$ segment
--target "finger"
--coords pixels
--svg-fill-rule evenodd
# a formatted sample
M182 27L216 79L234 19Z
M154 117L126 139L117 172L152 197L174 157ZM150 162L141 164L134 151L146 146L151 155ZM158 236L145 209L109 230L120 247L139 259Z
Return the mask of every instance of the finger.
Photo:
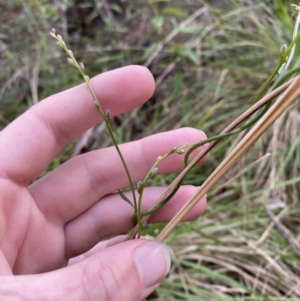
M75 218L94 204L104 196L124 187L128 186L128 180L126 174L119 158L116 152L113 148L107 148L88 153L74 158L70 160L54 171L38 181L30 187L31 192L38 205L44 213L50 219L60 219L65 223ZM186 141L194 143L205 138L205 134L201 131L190 128L184 128L178 130L157 134L141 140L121 145L120 147L132 176L134 182L142 180L158 156L165 154L176 145L180 146ZM161 174L176 171L182 169L184 156L175 154L160 162L157 171Z
M93 100L85 83L73 88L49 97L26 112L3 130L0 134L0 161L1 163L0 176L8 178L18 183L25 184L42 173L53 158L61 149L65 144L101 121L100 116L93 104ZM91 80L91 84L97 95L104 110L109 109L112 115L116 115L129 110L140 105L149 99L153 92L154 88L154 83L153 78L148 69L140 66L130 66L101 74Z
M124 233L133 228L133 209L117 194L107 196L79 217L68 223L65 227L66 258L71 258L87 251L93 247L100 241L106 238ZM166 222L171 219L196 191L196 187L190 186L182 186L170 201L158 211L151 216L149 223ZM151 187L145 190L142 206L142 212L147 211L158 197L166 190L166 187ZM191 220L198 217L204 212L206 205L206 197L203 197L192 210L185 216L184 221Z
M4 277L0 278L1 283L0 290L1 300L5 301L12 300L19 300L21 295L23 300L56 300L73 301L88 300L95 301L99 300L104 301L121 300L126 301L140 301L149 295L163 279L167 273L170 267L170 255L168 249L164 244L152 241L142 240L133 240L112 246L91 256L82 262L70 266L53 272L30 276Z
M127 237L126 235L118 235L120 236L116 236L110 239L105 240L100 242L92 248L90 249L86 252L82 254L72 258L68 261L68 266L78 263L84 260L98 252L104 250L104 249L114 245L125 241Z

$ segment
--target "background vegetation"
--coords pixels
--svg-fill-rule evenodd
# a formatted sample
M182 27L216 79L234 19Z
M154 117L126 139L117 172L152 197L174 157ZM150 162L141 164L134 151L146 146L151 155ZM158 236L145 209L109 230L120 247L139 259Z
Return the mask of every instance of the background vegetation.
M130 64L141 64L147 66L155 76L157 89L154 96L143 107L113 119L118 141L130 141L155 133L185 126L190 126L204 130L208 136L217 134L251 104L252 99L278 63L280 46L284 43L290 43L293 27L290 5L293 1L227 0L202 1L198 0L60 0L1 1L0 10L0 130L28 108L49 95L80 83L79 74L67 64L65 56L49 36L48 32L54 27L60 32L76 54L85 65L88 74L92 76L104 71ZM173 257L172 269L163 284L148 300L300 300L300 215L299 194L300 168L299 105L295 103L227 174L210 193L207 212L195 222L180 225L166 241L172 247ZM110 140L105 132L104 127L100 125L66 147L50 166L48 171L56 167L73 155L108 145ZM186 182L199 186L231 148L240 140L240 136L224 142L214 149L208 162L188 176ZM272 222L265 206L269 204L281 204L281 208L274 211L283 226L290 231L288 240ZM157 184L165 185L173 179L174 174L163 178L156 178ZM294 66L299 65L299 51L297 51Z

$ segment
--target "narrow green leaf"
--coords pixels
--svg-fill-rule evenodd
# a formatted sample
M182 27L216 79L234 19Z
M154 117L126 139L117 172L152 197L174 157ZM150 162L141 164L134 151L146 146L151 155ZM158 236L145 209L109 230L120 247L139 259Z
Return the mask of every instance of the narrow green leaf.
M197 65L199 64L199 60L197 56L193 51L189 50L181 50L180 53L180 55L187 58Z
M149 4L153 4L161 2L168 2L171 0L148 0Z
M198 34L202 32L203 30L203 28L198 26L189 26L185 27L179 28L179 31L183 33L194 34L192 35L197 34Z
M154 43L152 44L148 47L145 49L144 55L143 53L143 58L144 60L148 58L155 50L157 47L159 43Z
M154 29L158 31L160 30L164 22L164 16L160 15L158 16L157 16L151 19L151 23Z
M122 197L121 198L135 209L134 205L132 203L124 194L121 190L118 190L118 194Z
M173 90L175 97L179 97L181 95L183 87L184 74L181 72L177 73L176 73L173 78Z
M123 10L119 5L115 4L114 3L111 7L111 9L119 13L120 15L123 11Z
M167 7L163 9L163 13L166 14L178 17L182 17L183 18L187 17L187 13L182 10L179 9L174 7L168 6L170 7Z

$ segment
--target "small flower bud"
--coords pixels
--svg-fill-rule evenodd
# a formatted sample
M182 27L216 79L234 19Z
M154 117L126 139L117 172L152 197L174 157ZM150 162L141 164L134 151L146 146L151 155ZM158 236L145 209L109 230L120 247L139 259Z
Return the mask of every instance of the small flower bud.
M178 148L177 146L174 146L172 149L173 152L176 152Z
M87 75L84 76L87 81L89 80L89 76Z
M53 28L51 30L52 33L56 34L56 30L57 29Z
M179 149L175 152L178 154L181 154L185 153L185 150L183 149Z
M67 58L67 60L69 64L74 66L74 62L71 58Z
M83 63L81 61L79 64L82 70L84 71L85 67Z
M109 119L110 119L111 115L111 113L109 109L108 108L105 112L106 117Z
M158 170L157 166L156 168L155 166L151 171L149 176L150 178L153 177L157 174Z
M137 183L137 187L138 193L141 193L143 185L143 183L144 182L140 181Z
M63 39L61 35L59 34L57 34L57 38L62 41Z
M100 112L100 107L97 101L97 100L94 99L93 102L94 105L99 112Z
M157 162L158 161L162 159L162 156L158 156L157 158Z
M286 52L287 50L287 45L286 44L282 44L280 50L280 52L281 54Z

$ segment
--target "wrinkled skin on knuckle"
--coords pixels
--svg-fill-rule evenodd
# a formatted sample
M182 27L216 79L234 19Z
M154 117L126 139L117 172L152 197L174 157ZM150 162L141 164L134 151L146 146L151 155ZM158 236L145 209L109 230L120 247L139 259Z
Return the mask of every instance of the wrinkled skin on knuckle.
M110 262L104 262L100 260L94 260L88 264L84 270L82 276L82 280L85 297L84 301L85 300L92 301L126 301L127 299L122 298L124 291L122 285L118 276L118 267L114 263Z

